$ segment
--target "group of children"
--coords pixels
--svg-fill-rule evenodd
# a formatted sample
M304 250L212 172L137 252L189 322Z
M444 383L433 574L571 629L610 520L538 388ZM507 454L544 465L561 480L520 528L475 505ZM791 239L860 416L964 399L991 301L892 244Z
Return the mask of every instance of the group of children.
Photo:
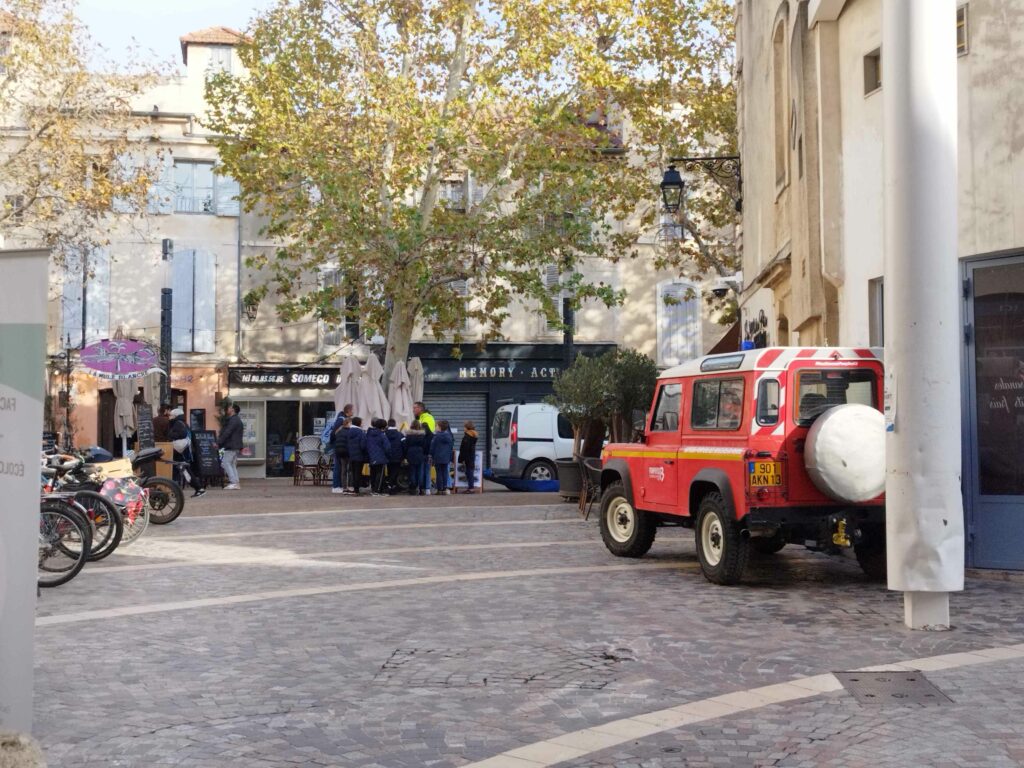
M363 418L352 415L353 405L346 405L329 430L327 444L334 452L332 492L338 494L359 494L365 484L364 469L369 466L369 485L372 496L393 495L400 491L400 478L407 472L409 495L431 495L431 466L434 470L436 494L450 495L449 481L453 462L464 465L469 492L474 489L477 434L473 422L465 422L463 435L456 458L453 433L447 420L435 421L422 402L414 405L415 418L406 430L400 430L394 419L372 419L365 431Z

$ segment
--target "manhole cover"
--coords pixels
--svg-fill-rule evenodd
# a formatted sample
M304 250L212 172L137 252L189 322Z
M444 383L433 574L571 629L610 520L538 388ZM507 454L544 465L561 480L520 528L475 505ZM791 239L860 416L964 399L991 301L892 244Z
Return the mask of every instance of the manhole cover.
M870 706L887 706L920 707L947 705L954 702L935 686L921 672L837 672L833 674L861 705Z
M574 648L547 646L517 646L510 648L454 648L442 649L420 648L397 649L383 665L374 679L374 683L419 687L522 686L553 689L572 688L587 690L601 690L618 678L622 662L633 661L635 657L632 649L609 646Z

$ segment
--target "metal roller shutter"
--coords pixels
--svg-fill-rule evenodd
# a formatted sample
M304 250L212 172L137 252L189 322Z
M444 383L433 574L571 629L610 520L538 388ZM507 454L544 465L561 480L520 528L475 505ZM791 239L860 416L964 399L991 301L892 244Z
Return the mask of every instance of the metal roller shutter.
M448 420L455 438L456 455L463 433L463 425L466 420L474 421L478 435L477 450L484 453L486 467L486 458L488 450L487 435L489 425L487 421L487 393L434 394L427 391L424 395L424 401L437 422L443 419Z

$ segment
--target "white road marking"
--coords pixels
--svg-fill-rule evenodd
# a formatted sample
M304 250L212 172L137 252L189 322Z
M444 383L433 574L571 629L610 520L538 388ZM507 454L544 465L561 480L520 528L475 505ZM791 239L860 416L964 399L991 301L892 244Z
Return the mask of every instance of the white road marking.
M585 524L578 516L569 518L487 521L417 523L371 524L340 525L325 527L294 529L279 529L193 534L178 536L160 537L155 540L165 542L233 538L242 538L314 533L362 531L478 527L508 526L512 525Z
M833 674L827 673L761 687L733 692L602 724L506 751L496 756L469 764L463 768L548 768L562 762L587 756L606 749L658 733L761 708L770 705L814 697L824 693L841 689L842 685ZM1014 659L1024 658L1024 644L1019 644L903 661L898 663L865 667L855 671L924 671Z
M325 586L296 588L235 595L92 610L37 617L35 626L40 627L195 609L236 605L279 599L301 598L352 592L466 582L625 571L672 570L691 570L699 566L695 563L636 563L625 565L602 565L520 570L474 572Z
M225 513L209 515L184 516L183 520L193 521L210 520L226 520L239 518L299 516L365 512L374 513L403 512L422 512L436 509L446 513L462 511L496 510L528 510L542 508L553 508L562 507L570 510L574 508L563 502L523 505L496 505L436 507L423 506L411 507L369 507L324 509L308 511L295 511L239 513Z

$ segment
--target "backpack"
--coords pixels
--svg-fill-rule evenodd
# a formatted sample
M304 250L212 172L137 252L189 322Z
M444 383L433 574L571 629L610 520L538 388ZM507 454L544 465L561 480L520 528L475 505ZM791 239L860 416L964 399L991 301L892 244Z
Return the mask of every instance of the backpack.
M338 423L340 416L326 425L320 436L321 443L325 452L333 452L335 445L335 428Z

